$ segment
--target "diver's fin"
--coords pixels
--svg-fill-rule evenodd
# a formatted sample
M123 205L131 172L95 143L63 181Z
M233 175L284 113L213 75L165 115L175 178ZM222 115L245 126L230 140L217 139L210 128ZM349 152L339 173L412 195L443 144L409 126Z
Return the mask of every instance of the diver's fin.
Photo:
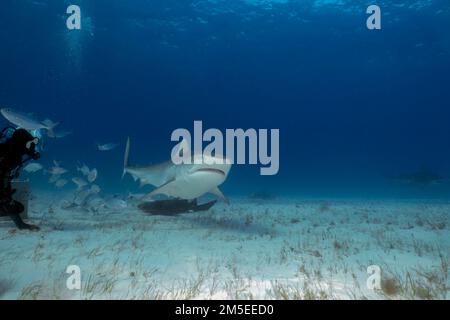
M210 192L210 193L215 195L220 199L226 203L229 204L230 202L228 198L224 196L224 195L217 186L216 188L215 188L208 192Z
M130 147L130 139L128 136L125 149L124 159L123 170L122 179L125 176L127 167L128 167L128 162Z

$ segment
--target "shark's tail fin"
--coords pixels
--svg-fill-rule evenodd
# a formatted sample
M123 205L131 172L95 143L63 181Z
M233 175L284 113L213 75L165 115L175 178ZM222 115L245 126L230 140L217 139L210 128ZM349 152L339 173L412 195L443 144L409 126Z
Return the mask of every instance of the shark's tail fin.
M125 150L124 158L123 171L122 178L124 177L127 171L128 163L129 154L130 148L130 139L128 136Z
M47 135L51 138L55 138L56 137L54 132L54 128L60 124L59 122L54 123L54 122L48 119L47 119L42 122L46 127L47 131Z

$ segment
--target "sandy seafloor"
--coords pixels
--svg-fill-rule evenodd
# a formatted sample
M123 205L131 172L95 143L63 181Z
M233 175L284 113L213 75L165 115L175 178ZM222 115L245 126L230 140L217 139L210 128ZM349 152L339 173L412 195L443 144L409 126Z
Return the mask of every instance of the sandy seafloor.
M146 215L132 205L124 209L106 210L94 213L78 209L65 210L60 208L61 197L44 193L30 202L30 216L42 229L38 232L18 231L9 223L0 223L0 298L5 299L365 299L449 299L450 225L450 202L441 201L405 200L401 201L325 200L287 199L255 200L232 197L230 205L220 203L207 212L191 213L174 217ZM82 290L68 290L65 283L69 275L65 272L68 265L77 265L81 268ZM370 264L381 267L381 290L367 289L367 268Z

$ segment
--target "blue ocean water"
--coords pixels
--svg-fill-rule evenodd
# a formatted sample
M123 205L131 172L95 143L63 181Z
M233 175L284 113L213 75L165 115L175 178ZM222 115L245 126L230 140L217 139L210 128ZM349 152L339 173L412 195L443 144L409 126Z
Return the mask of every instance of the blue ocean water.
M156 163L168 159L173 145L169 136L175 128L192 128L194 120L202 120L205 128L280 128L280 172L274 176L259 176L259 166L234 166L222 189L228 196L242 196L263 190L282 196L318 197L382 197L391 198L416 197L449 198L450 182L426 187L395 186L386 177L416 170L424 164L445 178L450 178L450 83L450 5L447 0L341 1L249 1L239 0L223 1L137 0L7 1L0 6L0 105L61 122L60 128L74 133L62 139L49 139L41 161L48 166L55 159L74 171L77 161L99 169L98 183L105 190L118 193L140 189L129 177L121 181L124 147L127 136L131 137L131 161L136 164ZM366 29L366 7L377 3L382 11L382 30ZM79 5L82 13L82 30L68 30L66 9L71 4ZM96 150L97 143L114 142L122 144L114 151L102 153ZM35 187L52 190L44 175L31 179Z

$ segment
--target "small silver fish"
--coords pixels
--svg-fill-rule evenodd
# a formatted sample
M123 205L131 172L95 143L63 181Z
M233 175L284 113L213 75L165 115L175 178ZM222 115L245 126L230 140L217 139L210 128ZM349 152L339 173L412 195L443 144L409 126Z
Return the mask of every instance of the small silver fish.
M97 178L98 173L96 168L95 170L95 168L91 170L87 176L87 178L89 182L89 183L93 183Z
M110 209L115 210L119 210L127 208L128 206L127 202L121 199L113 198L114 199L110 199L106 202L106 206Z
M41 164L34 162L33 163L29 163L29 164L25 166L23 170L29 173L34 173L38 171L43 169L43 166Z
M77 170L83 174L85 176L87 176L90 172L90 170L88 166L84 164L82 165L84 166L78 167L77 166Z
M95 184L91 186L90 190L89 190L91 194L96 194L100 193L101 189L98 185Z
M57 188L61 188L65 186L68 182L68 181L64 179L60 179L56 181L55 185Z
M97 147L99 151L109 151L114 149L119 146L117 145L119 144L113 143L109 143L105 144L97 144Z
M76 184L77 186L77 190L80 190L88 184L84 179L77 177L73 178L72 177L72 182Z
M52 184L57 182L61 177L61 175L57 174L53 175L51 175L49 179L49 183L51 183Z
M66 169L60 166L60 163L54 160L54 166L49 168L47 171L51 174L54 175L61 175L68 172Z

